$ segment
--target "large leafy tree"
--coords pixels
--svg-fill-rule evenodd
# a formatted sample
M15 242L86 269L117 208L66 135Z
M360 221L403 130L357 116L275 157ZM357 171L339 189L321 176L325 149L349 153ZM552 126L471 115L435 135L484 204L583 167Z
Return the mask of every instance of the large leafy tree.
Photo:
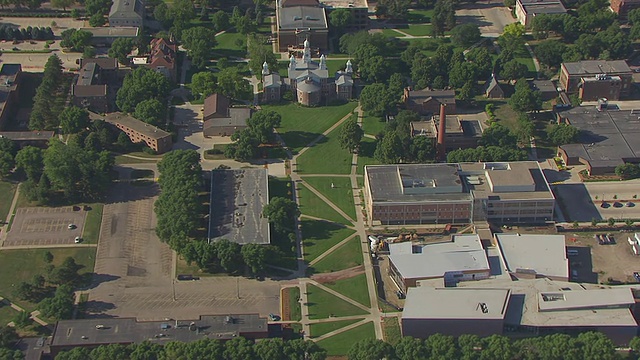
M87 128L90 124L89 113L84 109L74 106L69 106L62 111L59 116L59 121L61 129L64 134L71 134L76 133Z
M187 49L187 53L194 67L201 69L205 68L208 61L212 60L213 48L216 46L217 42L215 38L215 33L213 30L203 27L197 26L199 27L194 27L184 30L181 37L182 45Z
M365 339L354 343L348 352L348 358L351 360L361 360L384 359L395 359L395 353L393 347L389 344L383 341L375 339Z
M267 218L276 232L282 232L293 231L290 227L293 222L291 220L300 215L300 212L296 203L289 199L281 197L275 197L270 200L269 204L265 205L263 209L263 216Z
M252 89L249 83L239 72L237 68L233 67L229 67L219 71L217 80L219 92L229 97L237 99L250 99L252 94Z
M157 99L153 98L142 101L136 105L135 110L133 114L134 117L147 123L152 125L157 126L161 125L166 118L167 106L161 102Z
M375 83L370 85L365 86L360 95L360 102L363 110L370 112L374 116L381 116L390 113L397 106L398 101L395 95L382 83Z
M247 37L247 49L249 58L249 67L252 73L258 76L260 76L264 62L267 62L269 69L271 73L277 73L279 66L278 57L273 53L271 44L269 44L265 36L257 34L252 34Z
M26 174L27 178L33 181L38 181L42 173L44 165L43 162L43 150L39 148L32 146L26 146L18 152L15 158L16 167L22 171Z
M465 23L467 24L456 25L451 31L451 39L454 45L466 48L478 42L482 38L479 27L475 24L471 23Z
M133 112L137 104L145 100L154 99L164 102L170 90L169 80L165 76L160 73L144 67L139 67L126 76L122 86L118 91L116 98L116 104L122 111L129 112Z
M46 298L40 302L39 307L40 310L44 316L61 320L64 319L70 319L73 313L74 299L75 297L72 286L68 285L62 285L57 288L54 296L50 298Z
M193 73L191 86L191 90L194 95L199 95L203 99L215 93L217 89L216 78L213 72L208 71Z
M615 169L615 174L624 179L634 179L640 177L640 168L637 164L625 163L627 164L622 164L617 166Z
M364 132L361 127L357 123L357 117L355 116L345 122L340 131L339 138L340 146L345 149L352 153L356 153L360 147L360 143L364 134Z
M52 130L58 127L58 116L62 109L67 96L63 92L63 85L62 62L58 56L54 54L48 58L44 71L43 79L36 91L33 107L29 120L29 129L34 130Z
M528 112L541 109L542 101L540 97L540 93L536 91L533 91L526 80L521 78L516 82L515 91L509 100L509 104L515 111L522 112Z
M110 57L115 58L122 64L127 64L129 60L127 56L131 52L134 47L134 42L132 39L124 38L119 38L114 41L109 49L108 54Z
M547 135L549 140L554 144L559 146L560 145L575 143L578 139L580 133L579 129L573 126L565 124L557 124L548 129Z

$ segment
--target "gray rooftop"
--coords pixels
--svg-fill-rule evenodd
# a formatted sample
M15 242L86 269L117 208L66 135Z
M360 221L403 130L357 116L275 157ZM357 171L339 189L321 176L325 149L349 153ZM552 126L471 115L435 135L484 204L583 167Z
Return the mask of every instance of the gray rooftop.
M319 85L310 79L309 79L296 83L297 90L298 89L304 92L309 92L309 93L313 92L317 92L321 90L321 89L320 85Z
M327 29L327 22L324 8L305 6L294 6L292 7L287 7L283 8L279 7L276 9L277 13L279 29L284 30L309 29Z
M5 108L6 102L11 92L16 90L17 86L16 80L18 75L22 70L21 64L11 64L7 63L2 65L0 72L0 114Z
M539 275L568 279L569 275L569 264L565 248L565 235L516 234L496 234L497 241L508 271L515 273L519 270L533 270Z
M566 9L561 2L557 1L558 2L554 2L548 1L550 2L538 3L523 3L523 8L527 14L561 14L566 13Z
M389 249L390 253L389 258L403 278L442 278L446 272L477 271L489 271L489 266L487 258L478 235L455 235L450 242L421 245L415 245L409 242L390 244Z
M535 90L543 92L557 92L557 89L554 83L550 80L534 80L530 82L532 88Z
M267 318L260 318L258 314L239 315L203 316L196 320L139 322L132 318L103 318L97 319L63 320L57 322L51 341L51 346L61 346L66 347L108 344L126 344L147 341L163 345L171 341L190 342L202 339L230 339L246 333L267 333ZM163 325L168 328L163 330ZM190 328L191 323L195 325Z
M107 38L116 37L133 38L138 36L139 28L137 27L86 27L84 28L80 28L80 30L91 32L94 38Z
M222 127L230 126L243 127L247 126L247 121L250 117L252 112L251 108L246 108L240 107L238 108L228 108L228 117L212 118L204 122L203 128Z
M409 289L402 315L402 319L476 319L480 320L491 319L504 319L506 315L508 302L510 297L510 289L481 289L459 288L440 288L418 287Z
M409 90L409 99L416 103L422 103L433 98L444 104L455 103L455 90L437 90L424 89L420 90Z
M113 124L120 124L134 130L139 133L154 139L160 139L171 136L171 134L152 125L146 123L140 120L134 118L126 114L118 112L114 112L106 115L103 119L107 122ZM101 118L97 113L94 117L97 115L97 118Z
M578 157L588 162L593 166L616 166L623 163L623 160L632 160L640 158L640 115L635 111L598 111L593 107L579 107L560 112L559 116L566 120L572 125L581 130L577 144L560 145L569 157Z
M87 63L80 69L76 84L82 86L92 85L97 78L100 67L95 63Z
M109 13L109 17L114 16L114 15L120 18L142 18L144 11L144 5L142 1L138 0L114 0Z
M605 74L632 73L632 72L625 60L613 60L609 61L603 60L583 60L585 61L562 63L562 65L570 75L588 75Z
M273 74L266 75L264 78L264 85L263 83L264 88L277 87L281 87L282 85L282 81L280 75L276 73L271 73Z
M224 239L241 244L253 243L260 244L270 244L270 233L268 219L262 216L263 207L268 204L268 174L266 169L259 169L218 170L212 170L209 230L208 239L212 241Z

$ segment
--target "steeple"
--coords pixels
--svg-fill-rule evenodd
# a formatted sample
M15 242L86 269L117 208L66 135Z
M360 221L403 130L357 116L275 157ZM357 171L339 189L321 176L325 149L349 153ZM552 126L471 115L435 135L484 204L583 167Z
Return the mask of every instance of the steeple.
M289 61L289 69L291 70L295 70L296 66L296 60L294 56L295 55L291 55Z
M346 64L346 68L345 71L347 74L351 74L353 73L352 64L350 60L348 60Z
M263 64L262 75L264 76L269 75L270 72L269 71L267 62L265 61Z
M310 63L311 61L311 53L310 44L308 39L307 38L304 42L304 46L303 59L304 63Z
M320 57L319 69L322 70L327 70L326 59L326 58L324 54Z

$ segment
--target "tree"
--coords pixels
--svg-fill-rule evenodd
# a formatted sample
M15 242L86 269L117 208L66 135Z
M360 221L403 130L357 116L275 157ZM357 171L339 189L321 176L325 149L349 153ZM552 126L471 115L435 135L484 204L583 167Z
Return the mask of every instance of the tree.
M383 82L387 80L392 73L392 68L389 62L380 55L380 48L377 47L371 44L364 44L357 47L354 54L354 61L357 67L358 72L361 78L368 82Z
M217 83L218 81L218 89L220 93L231 98L238 99L250 99L252 96L252 88L246 79L239 72L236 67L230 67L221 70L218 74Z
M354 343L348 352L348 358L351 360L372 360L395 359L395 353L393 347L389 344L383 341L375 339L365 339Z
M76 133L88 127L90 122L89 113L84 109L74 106L69 106L62 111L59 116L59 122L61 127L64 134L69 134Z
M517 139L515 135L506 127L497 123L495 123L488 128L484 131L481 138L478 142L478 145L485 146L497 146L507 148L515 148L517 145Z
M105 25L106 23L106 19L104 15L100 13L96 13L96 14L91 15L89 19L89 25L93 27L100 27Z
M627 179L634 179L640 177L640 167L637 166L639 165L629 163L625 163L625 164L618 165L615 169L615 171L616 175L626 180Z
M53 271L49 276L49 282L56 284L63 284L74 285L78 283L80 279L78 272L83 266L76 263L74 257L67 257L60 266L55 267Z
M130 54L134 47L134 43L132 39L124 38L117 38L112 44L108 51L109 58L110 57L118 59L118 62L122 64L127 64L129 61L127 56Z
M517 22L506 25L505 27L504 27L502 36L503 35L509 36L513 36L517 38L521 38L525 34L526 30L524 26L518 22Z
M221 10L213 14L211 19L213 24L214 24L216 31L221 31L226 30L228 29L230 25L229 18L228 14L224 11Z
M330 25L336 29L338 33L340 33L353 22L353 16L350 10L346 8L340 8L332 11L329 15Z
M433 36L440 36L444 35L445 31L451 29L455 26L456 22L455 13L455 5L453 2L444 0L437 0L434 7L434 14L431 20L432 26L432 32Z
M252 273L257 275L262 273L265 271L267 259L268 259L269 255L268 247L264 245L250 243L242 246L241 251L242 258L245 264L250 268Z
M64 12L65 10L66 12L66 8L74 4L76 2L73 0L51 0L51 6L55 8L62 8Z
M409 160L413 162L422 163L430 162L434 160L436 154L435 143L433 139L425 136L418 136L413 138L411 143L409 147Z
M300 215L297 203L289 199L281 197L275 197L270 200L269 204L264 205L262 215L267 218L272 225L274 230L282 233L295 230L291 228L292 220Z
M281 115L271 110L264 110L266 111L261 111L254 114L249 118L247 122L248 128L258 143L263 144L269 143L275 141L273 133L273 129L280 126L281 120Z
M200 95L200 98L203 99L215 93L217 89L216 81L216 77L212 72L208 71L193 73L191 86L191 90L194 95Z
M0 177L7 177L15 167L15 163L14 156L13 156L8 152L4 151L0 151Z
M54 54L48 58L45 68L43 78L41 83L37 88L32 111L29 120L29 129L36 130L54 129L58 127L58 115L62 110L67 95L62 92L63 77L62 70L62 62L58 56Z
M18 152L15 158L16 167L22 171L26 174L27 178L34 181L40 178L43 170L43 151L39 148L32 146L26 146Z
M578 139L580 132L580 130L573 126L565 124L557 124L549 128L547 135L550 141L557 146L566 144L575 143Z
M468 101L472 99L473 99L474 93L474 86L472 81L467 81L458 92L457 96L458 100L463 101Z
M66 319L70 319L73 313L74 301L75 296L72 287L69 285L61 285L56 290L54 297L44 299L39 303L39 308L43 315L47 317L51 317L59 320Z
M528 70L527 66L521 63L515 59L513 59L503 64L502 65L502 69L500 72L501 77L507 80L515 81L520 78L524 78L528 74Z
M567 48L567 46L556 40L547 40L538 44L535 49L535 53L539 61L545 65L549 67L553 67L555 68L559 66L563 59L563 55Z
M91 32L84 30L71 29L67 29L61 33L62 42L59 44L63 47L67 47L76 52L82 52L86 47L90 45L90 42L93 36ZM65 1L67 0L60 0Z
M249 67L252 73L259 77L263 68L263 63L266 62L271 73L274 73L278 71L279 65L278 59L274 53L273 53L271 44L266 40L268 40L265 36L257 34L252 34L247 37L246 43L248 55L250 59L249 62Z
M363 110L370 112L374 116L382 116L390 113L397 105L397 100L393 93L389 91L385 85L381 83L375 83L370 85L365 86L360 95L360 102Z
M357 123L357 117L353 116L351 119L347 120L341 129L339 136L339 141L342 148L347 150L351 153L355 153L358 152L360 145L364 132L361 128Z
M468 62L461 62L463 63L458 63L453 66L449 74L449 83L452 87L456 88L460 88L464 86L464 84L471 82L472 83L477 81L478 77L478 68L475 64Z
M382 140L378 141L374 154L374 158L380 162L384 164L392 164L399 163L403 156L403 145L401 139L396 131L389 131L383 136Z
M123 112L133 112L137 104L145 100L152 99L156 99L161 102L165 101L170 89L170 84L166 77L162 74L153 70L143 67L136 69L125 77L122 87L118 91L116 98L116 104Z
M7 326L2 326L0 329L0 347L10 348L19 338L18 334L16 333L15 329L12 328Z
M84 4L86 12L91 15L94 14L100 14L104 15L108 13L111 5L111 1L107 0L84 0Z
M395 347L395 353L398 360L427 360L430 358L426 348L425 348L423 340L414 338L410 336L402 337Z
M542 102L540 97L540 93L531 89L528 82L522 78L516 82L515 91L509 100L509 104L515 111L522 112L528 112L540 109Z
M253 346L253 342L246 339L242 337L237 337L230 340L225 343L225 349L223 355L225 360L239 360L254 359L256 358Z
M20 311L14 316L13 321L15 325L19 328L23 328L27 326L31 323L30 314L27 312L23 310L24 311Z
M137 104L134 111L133 116L137 119L144 121L146 123L156 126L160 126L164 121L166 119L167 107L161 102L157 99L153 98L151 99L144 100Z
M454 27L451 31L451 39L454 45L461 47L466 48L480 41L482 37L479 28L476 24L470 23L466 23Z
M183 47L187 49L187 53L194 67L201 69L205 68L208 61L213 57L212 54L213 50L217 43L215 39L215 32L207 28L198 26L199 27L194 27L184 30L181 37Z

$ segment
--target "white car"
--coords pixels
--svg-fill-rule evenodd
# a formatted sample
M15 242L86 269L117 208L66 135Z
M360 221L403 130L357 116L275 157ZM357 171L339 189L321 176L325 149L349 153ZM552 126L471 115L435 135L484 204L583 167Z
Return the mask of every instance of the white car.
M68 229L71 230L76 228L76 225L74 224L68 224Z
M76 236L74 240L74 244L75 242L76 244L81 242L83 240L78 236Z

